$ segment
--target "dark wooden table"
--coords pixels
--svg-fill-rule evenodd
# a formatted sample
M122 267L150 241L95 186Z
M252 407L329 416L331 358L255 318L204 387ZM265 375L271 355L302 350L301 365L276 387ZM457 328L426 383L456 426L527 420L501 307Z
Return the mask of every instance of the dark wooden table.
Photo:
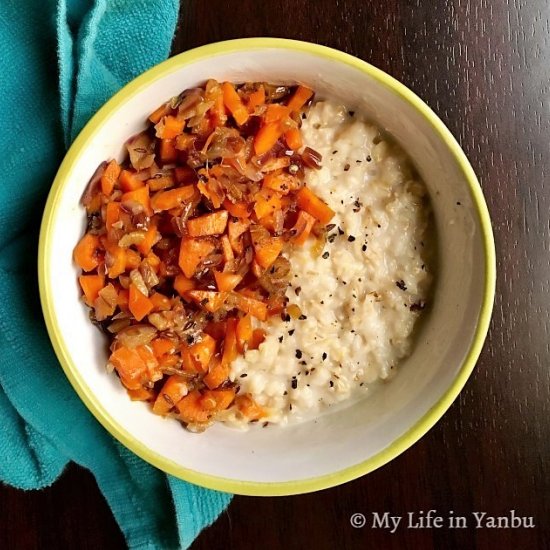
M460 141L480 178L493 220L498 256L497 296L490 334L474 374L449 412L419 443L388 465L363 478L334 489L308 495L283 498L236 497L226 513L197 539L192 549L247 548L381 549L468 548L550 548L550 358L549 341L550 281L550 149L549 109L550 89L550 14L545 0L314 0L256 1L184 1L173 53L219 40L252 36L279 36L319 42L363 58L404 82L434 109ZM0 488L0 544L5 548L124 548L124 540L90 474L72 465L50 490L27 493ZM493 516L515 514L534 517L535 529L475 529L473 519L468 529L398 529L394 535L379 529L351 527L351 514L390 511L395 516L434 509L444 516L484 512Z

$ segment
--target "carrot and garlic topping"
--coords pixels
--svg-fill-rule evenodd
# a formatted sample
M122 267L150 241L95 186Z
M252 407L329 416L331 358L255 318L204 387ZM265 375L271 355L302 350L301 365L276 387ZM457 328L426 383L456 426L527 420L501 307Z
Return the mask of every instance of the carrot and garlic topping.
M258 83L235 84L210 80L203 87L186 90L150 114L147 129L127 142L127 157L121 165L114 160L102 164L92 178L81 200L88 213L88 229L74 249L74 260L82 271L79 282L92 319L111 336L109 366L115 370L132 399L151 402L154 413L178 417L191 431L203 431L224 411L232 408L248 421L258 421L266 412L228 379L230 363L240 354L260 346L265 335L261 325L272 316L295 314L285 295L291 268L287 252L312 238L321 239L334 212L306 186L304 168L320 168L320 155L302 144L301 117L314 95L306 86L289 87Z

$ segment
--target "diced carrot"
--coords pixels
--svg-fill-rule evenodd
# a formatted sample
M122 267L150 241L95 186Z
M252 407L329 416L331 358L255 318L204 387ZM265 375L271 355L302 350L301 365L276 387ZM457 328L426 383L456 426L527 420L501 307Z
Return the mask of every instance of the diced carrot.
M135 202L143 206L145 213L150 216L153 212L150 204L149 189L147 185L139 188L125 193L121 196L121 203L128 202Z
M272 233L275 232L276 228L275 218L274 213L272 213L265 216L264 216L258 220L258 223Z
M105 259L108 270L107 273L109 278L114 279L126 271L126 250L113 243L107 242L105 243L106 253Z
M267 307L265 303L252 297L246 296L241 292L233 292L232 296L235 302L235 306L241 311L245 313L249 313L260 320L265 321L267 317Z
M114 188L119 176L121 169L120 165L113 158L109 163L105 169L101 177L101 185L102 193L106 196L110 196Z
M251 287L245 287L238 292L244 296L256 299L262 301L262 297L260 292L259 289Z
M122 382L128 389L137 390L141 388L147 377L147 366L138 352L137 349L120 346L111 355L109 361L116 369Z
M221 238L221 242L224 259L226 263L231 261L234 259L234 255L233 250L231 246L231 244L227 235L223 235Z
M188 382L185 377L175 374L170 376L164 384L158 395L153 406L153 410L156 414L165 415L188 394Z
M157 227L152 222L149 227L145 233L145 239L135 246L145 257L150 252L152 248L155 243L159 238Z
M226 381L229 375L229 364L222 362L218 357L214 357L210 363L209 370L203 379L203 381L209 389L214 389L219 387L222 383Z
M173 276L173 272L171 267L169 268L166 262L163 261L159 259L159 261L158 265L155 270L155 273L160 277L165 278L171 276Z
M276 296L271 296L268 300L267 304L268 314L270 316L277 315L283 312L286 304L286 301L284 297L275 295Z
M172 209L192 200L196 195L196 187L193 185L188 185L186 186L177 188L166 191L160 191L153 196L151 200L151 205L155 213L158 212Z
M119 202L114 201L107 203L106 207L105 216L105 225L108 232L111 229L114 223L118 222L120 217L120 208L121 206Z
M260 266L265 269L269 268L274 262L282 251L285 242L279 237L272 237L265 240L260 244L254 246L255 250L255 259Z
M253 330L252 337L249 343L249 349L253 350L258 349L261 344L265 340L266 334L264 330L259 328Z
M146 258L149 264L157 274L159 266L160 262L160 259L154 252L150 251L146 256Z
M282 170L277 170L266 174L262 182L262 187L268 189L276 191L280 193L289 192L289 190L286 185L282 185L285 183L285 179L282 175Z
M304 210L300 210L297 217L296 222L292 228L290 233L294 235L293 242L298 245L303 245L306 241L312 229L316 222L316 219L310 214Z
M176 347L173 341L166 338L159 337L152 340L151 345L154 355L159 359L164 355L169 353L173 353L175 351Z
M154 192L164 190L170 188L174 186L176 182L174 177L170 174L166 174L162 175L156 174L155 176L146 180L147 185L149 186L150 192Z
M192 134L184 133L176 137L176 149L181 151L185 151L190 148L197 138L197 136Z
M226 329L226 320L222 321L211 321L207 324L203 330L207 334L211 336L216 340L221 340L225 337Z
M194 344L187 348L188 352L188 357L191 359L193 368L197 372L206 372L210 361L214 355L216 350L216 341L209 334L203 334L202 340Z
M207 395L207 392L209 392L212 390L204 390L200 393L202 393L201 406L206 410L212 415L213 415L217 412L216 407L217 409L217 400L212 396Z
M280 122L287 118L290 112L287 106L284 106L280 104L275 103L267 106L267 108L264 116L264 120L265 124L269 124L273 123Z
M74 249L73 256L76 263L83 271L90 271L96 268L99 264L98 250L100 247L100 242L98 237L87 232L78 243Z
M196 285L195 281L189 278L182 274L178 274L174 280L173 286L180 296L185 297L187 296L187 292L194 289Z
M153 348L153 352L156 358L160 360L161 357L169 353L174 353L176 350L176 346L173 341L166 338L159 338L154 339L151 343L151 347Z
M178 263L184 274L188 278L193 277L198 266L215 248L215 244L206 239L196 238L188 238L184 237L181 241L179 257Z
M125 254L125 270L131 271L130 270L138 268L141 262L141 257L139 253L131 249L126 249Z
M225 388L223 389L216 389L204 390L201 402L203 407L208 410L214 412L218 412L228 408L234 400L235 396L235 388Z
M240 202L232 203L229 199L223 200L223 207L228 211L231 216L239 218L249 218L252 213L248 210L248 206L246 202Z
M86 304L92 307L94 303L98 296L100 290L104 287L105 283L105 279L103 275L95 274L90 275L83 275L79 276L79 282L81 287L84 294Z
M188 290L186 295L206 310L212 312L214 312L221 308L227 299L227 292L221 292L198 290Z
M217 287L220 292L229 292L233 290L242 280L243 276L239 274L228 272L221 272L215 271L214 275Z
M329 222L335 214L333 210L307 187L303 187L297 194L297 203L298 207L310 214L322 223L325 224Z
M277 258L283 249L284 243L283 239L280 237L272 237L268 231L257 226L253 226L251 233L252 243L255 253L255 260L261 268L266 269L270 267Z
M222 234L224 232L227 225L229 215L227 210L220 210L218 211L207 214L188 220L186 225L188 232L191 237L198 237L218 235Z
M206 184L201 181L197 184L197 188L201 194L207 198L212 204L214 208L219 208L223 201L223 192L214 185L213 184L214 179L209 178Z
M235 400L235 406L249 421L254 420L258 420L265 416L265 410L260 406L248 395L243 395L241 396L237 396Z
M101 209L102 203L102 196L99 192L94 195L86 205L86 210L88 214L91 214L97 212Z
M233 318L227 318L226 331L223 347L222 364L229 365L238 355L236 333L237 319Z
M182 367L183 371L189 374L196 374L200 371L195 364L190 352L190 347L184 343L180 348L182 362Z
M306 103L313 95L314 91L300 84L294 94L289 101L287 106L291 112L295 112L301 109Z
M282 208L282 203L280 195L276 191L265 189L256 194L256 201L254 207L254 211L259 220L260 219Z
M166 164L171 163L176 161L178 157L178 153L176 149L174 140L170 139L161 139L159 147L159 157L162 163Z
M185 126L185 120L176 117L171 115L166 115L155 125L156 137L165 140L169 140L173 139L182 134Z
M129 307L128 305L130 311L137 321L141 321L144 317L150 313L154 307L154 306L150 299L146 296L131 282L129 289Z
M191 183L196 181L197 177L194 170L188 166L179 166L174 169L174 173L177 183Z
M295 151L301 148L303 144L301 133L299 128L291 128L285 132L284 136L287 144L289 148Z
M248 111L252 114L260 106L264 105L265 101L265 90L262 84L257 89L248 96L247 107Z
M281 136L283 132L282 126L277 122L272 122L274 123L265 124L261 126L254 139L254 150L257 155L262 155L269 152Z
M117 304L118 306L121 310L126 311L128 310L129 298L129 290L127 289L122 288L118 291Z
M145 183L135 175L136 173L132 171L128 170L121 170L119 177L119 181L120 187L123 192L127 192L136 190L145 185Z
M127 389L127 393L132 401L148 401L152 400L155 396L154 390L147 388L139 387L141 388L131 390Z
M281 171L275 171L267 174L264 178L262 185L265 188L273 190L285 195L292 191L296 190L299 186L299 183L296 177Z
M243 250L243 246L241 236L243 233L247 231L250 225L250 221L243 219L239 219L237 220L230 220L228 223L228 227L227 231L229 240L234 252L238 255L242 254Z
M179 414L179 418L186 423L202 423L207 422L212 414L212 412L204 408L201 403L202 399L201 393L197 390L193 390L179 401L176 405Z
M250 314L246 314L246 315L240 318L237 324L236 331L237 344L237 348L240 353L244 353L248 347L252 338L253 332L252 323Z
M227 119L226 109L224 103L224 98L222 89L220 85L217 83L209 89L208 84L205 99L208 101L213 101L214 103L209 112L212 122L214 126L225 126Z
M159 358L159 368L162 372L163 369L172 368L179 366L180 356L175 354L173 355L167 354Z
M268 160L262 164L261 171L264 173L268 173L274 171L279 171L290 166L291 161L290 157L285 155L284 157L275 157Z
M227 122L228 117L226 109L224 102L223 93L220 93L217 97L215 101L214 107L212 109L213 119L213 123L217 126L225 126Z
M165 116L172 112L170 105L170 101L158 107L149 117L149 120L154 124L156 124Z
M223 101L225 106L229 111L239 126L243 125L249 119L249 114L240 97L232 84L228 82L224 82L222 85L223 97Z
M166 296L158 292L154 292L149 298L153 305L153 311L167 311L171 309L171 304L170 299Z

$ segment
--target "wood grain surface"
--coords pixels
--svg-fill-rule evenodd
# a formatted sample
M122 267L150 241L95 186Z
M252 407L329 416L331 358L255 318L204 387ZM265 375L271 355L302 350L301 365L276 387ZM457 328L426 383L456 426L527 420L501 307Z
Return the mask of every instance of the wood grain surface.
M197 539L192 550L268 548L357 549L467 549L550 548L550 372L549 367L550 253L550 156L549 147L550 43L550 8L545 0L301 0L257 1L184 1L173 53L216 41L247 36L274 36L308 40L337 48L368 61L405 83L431 106L459 140L479 176L492 216L498 255L497 297L489 337L472 378L448 413L420 442L389 464L367 476L340 487L308 495L280 498L236 497L226 513ZM90 474L72 465L54 486L42 492L25 493L7 488L0 488L0 545L4 548L124 548L124 540ZM394 534L370 526L372 512L390 511L395 516L432 509L443 515L467 515L470 519L467 529L400 529ZM498 516L513 510L521 516L533 516L535 529L476 529L471 513L476 511ZM350 526L350 516L357 511L366 515L369 523L362 530Z

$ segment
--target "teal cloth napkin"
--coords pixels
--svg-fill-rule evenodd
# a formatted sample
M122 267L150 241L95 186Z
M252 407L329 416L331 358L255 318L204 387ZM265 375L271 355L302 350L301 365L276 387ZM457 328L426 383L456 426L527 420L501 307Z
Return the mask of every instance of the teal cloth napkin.
M167 56L177 20L178 0L1 0L0 5L0 91L0 165L3 171L0 186L0 480L21 489L38 489L52 484L70 460L92 471L131 548L187 548L203 527L211 524L230 502L231 495L203 489L163 474L120 446L85 409L63 374L50 345L43 323L38 297L36 273L37 242L40 219L49 187L67 146L98 107L126 82Z

